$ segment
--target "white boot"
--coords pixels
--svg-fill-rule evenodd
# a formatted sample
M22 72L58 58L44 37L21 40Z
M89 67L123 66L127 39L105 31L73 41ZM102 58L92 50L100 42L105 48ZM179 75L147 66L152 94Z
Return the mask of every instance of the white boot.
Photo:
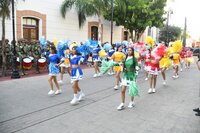
M117 107L117 111L118 109L119 111L123 109L124 109L124 103L122 103Z
M133 108L135 105L134 101L130 101L129 106L128 104L128 108Z
M70 103L73 105L79 104L78 103L78 101L77 94L74 94L74 97Z
M85 96L85 95L82 91L82 89L79 93L78 101L82 101Z

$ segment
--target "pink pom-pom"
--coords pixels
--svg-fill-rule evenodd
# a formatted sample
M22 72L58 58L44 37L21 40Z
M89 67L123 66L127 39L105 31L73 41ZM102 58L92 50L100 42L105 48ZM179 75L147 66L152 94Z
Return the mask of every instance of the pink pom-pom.
M151 53L152 55L153 56L154 56L156 60L160 60L164 55L167 51L166 46L164 44L160 44L155 48L153 49Z
M135 48L137 49L140 54L142 54L145 50L146 52L146 48L145 43L141 42L139 42L135 44Z

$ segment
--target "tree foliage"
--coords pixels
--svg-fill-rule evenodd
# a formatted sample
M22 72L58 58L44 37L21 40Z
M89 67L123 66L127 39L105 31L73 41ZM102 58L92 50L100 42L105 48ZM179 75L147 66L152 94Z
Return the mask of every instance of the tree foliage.
M147 26L151 27L156 26L154 27L158 27L162 26L165 19L163 16L165 13L164 8L166 4L166 0L114 0L114 20L116 23L116 25L122 25L126 28L130 30L130 32L135 31L136 37L135 36L135 41L137 41L145 30ZM111 20L111 13L109 8L107 12L108 13L103 14L106 19Z
M88 17L96 15L99 17L102 15L108 5L108 0L64 0L60 8L60 11L63 18L65 18L67 12L73 8L75 8L75 9L77 12L79 24L79 28L81 28L84 24L86 20L86 17Z
M97 15L98 17L99 26L98 27L98 39L101 44L101 33L102 35L101 26L101 17L103 14L103 13L108 6L109 0L64 0L61 6L60 11L63 18L65 18L66 14L70 9L75 8L75 9L77 12L78 16L79 28L81 28L84 24L86 20L86 17Z
M179 27L175 26L168 26L168 29L167 26L164 27L160 29L159 37L159 41L162 41L167 42L167 30L168 32L168 40L169 42L174 41L178 39L180 39L182 31L183 30Z
M6 74L6 61L7 63L6 58L6 48L5 44L6 46L5 37L5 20L8 18L10 18L10 10L11 0L1 0L0 5L0 16L2 19L2 41L1 43L2 47L1 45L2 49L2 54L1 52L2 58L2 75L5 76Z

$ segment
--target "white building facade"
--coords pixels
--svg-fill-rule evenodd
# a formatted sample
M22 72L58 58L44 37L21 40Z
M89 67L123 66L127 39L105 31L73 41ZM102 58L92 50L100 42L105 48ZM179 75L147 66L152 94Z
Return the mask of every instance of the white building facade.
M68 39L72 41L79 42L89 39L93 39L98 40L98 19L96 16L88 18L82 28L79 28L78 21L77 12L73 9L66 14L66 19L62 18L60 11L60 6L64 0L57 0L53 1L45 0L29 0L23 1L19 0L15 5L15 9L16 39L24 38L28 40L39 40L43 36L48 40L53 41L54 39L61 40ZM115 26L114 24L113 31L113 43L120 42L128 38L126 30L121 26ZM102 18L102 34L101 38L102 42L106 42L106 41L110 42L111 34L111 25L110 21L108 21ZM8 19L6 22L6 38L12 41L12 19ZM2 34L2 27L0 27L0 37Z

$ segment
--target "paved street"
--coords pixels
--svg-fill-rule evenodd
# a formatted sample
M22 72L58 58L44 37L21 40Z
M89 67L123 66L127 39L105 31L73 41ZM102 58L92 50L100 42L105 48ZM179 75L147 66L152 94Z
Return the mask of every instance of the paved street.
M157 93L153 94L148 94L149 82L144 80L144 75L141 71L138 77L138 83L140 90L140 97L136 97L135 101L136 105L133 109L126 108L122 111L117 111L117 107L120 103L120 90L114 91L113 87L115 82L115 77L106 75L99 78L93 78L93 68L84 69L84 79L80 82L80 86L84 91L87 98L78 105L72 107L69 103L73 96L69 76L65 75L64 85L61 86L63 92L61 95L49 97L47 94L49 90L49 85L47 80L48 76L46 75L21 79L5 81L0 82L0 133L11 133L15 132L20 133L162 133L200 133L200 117L195 116L192 110L200 105L199 89L200 87L200 73L194 64L191 69L187 69L180 73L180 78L176 80L172 79L172 69L167 71L167 85L163 87L161 75L158 76ZM127 93L126 101L126 105L128 105L130 99Z

